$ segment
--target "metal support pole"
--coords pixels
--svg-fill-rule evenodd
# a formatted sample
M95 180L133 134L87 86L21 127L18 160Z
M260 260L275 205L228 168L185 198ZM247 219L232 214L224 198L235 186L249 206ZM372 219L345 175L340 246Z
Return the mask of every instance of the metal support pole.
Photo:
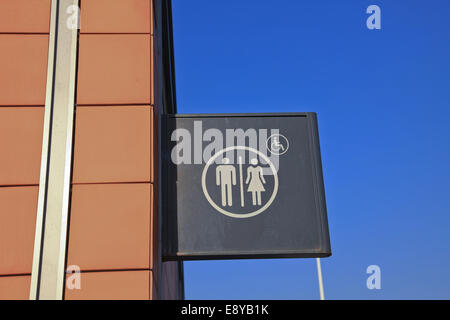
M322 274L321 263L320 258L317 258L316 261L317 265L318 279L320 294L320 298L321 300L325 300L324 290L323 283Z

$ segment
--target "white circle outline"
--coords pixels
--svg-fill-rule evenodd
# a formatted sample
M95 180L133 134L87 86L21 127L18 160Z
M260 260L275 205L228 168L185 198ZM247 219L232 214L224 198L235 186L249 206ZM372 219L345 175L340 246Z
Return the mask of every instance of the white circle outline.
M266 146L268 151L275 155L284 155L289 149L290 145L289 141L284 135L280 134L272 134L266 141ZM273 152L269 146L269 142L274 136L279 136L283 137L286 141L287 143L286 150L281 153Z
M277 195L278 189L278 176L277 171L270 159L258 150L249 147L243 146L233 146L221 150L209 159L204 168L202 174L202 186L203 192L207 200L214 209L227 216L234 218L250 218L258 215L265 211L272 203ZM246 150L255 153L265 160L269 165L271 169L274 174L274 186L272 195L268 202L264 206L257 210L251 213L245 214L237 214L229 212L219 207L211 198L206 187L206 174L211 164L222 154L233 150Z

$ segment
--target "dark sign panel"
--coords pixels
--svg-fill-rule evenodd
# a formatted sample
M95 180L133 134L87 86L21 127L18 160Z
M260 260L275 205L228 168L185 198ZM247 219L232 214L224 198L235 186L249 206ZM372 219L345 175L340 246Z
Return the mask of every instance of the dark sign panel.
M163 164L164 189L163 195L164 259L171 260L257 258L298 257L325 257L331 255L316 117L314 113L291 114L217 115L172 115L165 119L165 142Z

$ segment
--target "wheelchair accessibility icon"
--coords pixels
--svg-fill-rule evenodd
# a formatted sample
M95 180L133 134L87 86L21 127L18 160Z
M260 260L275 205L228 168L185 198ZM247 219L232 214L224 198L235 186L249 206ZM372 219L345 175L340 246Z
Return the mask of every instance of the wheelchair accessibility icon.
M266 144L267 148L272 154L277 155L282 155L286 153L288 151L289 147L289 143L288 139L284 136L280 134L274 134L268 138Z

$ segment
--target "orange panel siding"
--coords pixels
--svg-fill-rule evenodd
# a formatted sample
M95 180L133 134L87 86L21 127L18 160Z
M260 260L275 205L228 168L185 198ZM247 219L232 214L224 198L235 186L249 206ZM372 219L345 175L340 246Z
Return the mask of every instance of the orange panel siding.
M152 121L153 109L149 106L120 106L116 107L78 107L76 119L74 155L73 183L130 182L151 182L152 152L152 134L153 128Z
M0 300L25 300L29 299L29 295L31 276L9 276L7 277L0 277Z
M0 299L29 299L30 277L32 265L41 155L46 85L51 0L0 0L0 167Z
M19 105L45 105L48 41L48 35L28 35L0 34L0 105L8 105L12 106Z
M31 273L34 242L34 238L38 191L38 186L31 187L4 187L0 188L0 275L17 274L24 274Z
M50 8L51 0L0 0L0 33L5 33L9 32L14 33L49 33L50 15Z
M80 35L79 48L79 58L77 104L84 104L152 104L151 97L151 57L150 52L151 36L147 34L117 35L85 35Z
M150 245L151 239L150 220L152 209L152 186L148 184L115 184L103 185L74 185L72 193L72 206L70 222L70 233L68 259L68 265L77 265L83 270L132 269L150 269Z
M152 5L151 0L91 0L82 2L81 21L81 33L152 33L151 15Z
M75 289L71 290L66 287L65 294L65 299L68 300L147 300L151 299L151 292L152 278L151 271L119 271L117 272L99 272L81 273L81 289Z
M0 148L1 152L0 163L0 185L30 185L39 183L41 153L42 145L42 138L44 111L44 107L0 107Z
M81 2L81 32L79 44L76 123L75 127L72 200L69 232L68 265L77 265L81 267L82 290L66 290L66 299L151 299L156 297L157 277L153 261L157 258L157 221L154 213L153 166L154 159L153 78L153 16L151 0L91 0Z

